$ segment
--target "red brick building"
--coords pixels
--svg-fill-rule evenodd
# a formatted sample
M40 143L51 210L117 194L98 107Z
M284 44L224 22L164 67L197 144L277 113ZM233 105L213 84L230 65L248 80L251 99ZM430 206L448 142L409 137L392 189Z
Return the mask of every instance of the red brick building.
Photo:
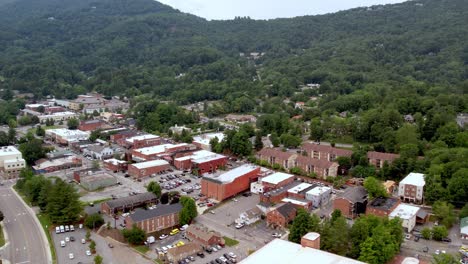
M139 135L136 133L131 133L135 131L130 131L132 132L119 133L110 138L112 139L110 140L116 140L116 143L123 147L130 149L135 148L133 149L149 147L159 145L161 144L161 139L159 136L150 134Z
M137 131L129 130L122 130L124 131L113 132L109 132L111 133L110 137L110 141L114 143L118 144L121 146L125 145L124 143L126 138L130 138L138 135L138 133Z
M100 120L87 120L85 121L81 121L78 127L79 130L84 131L91 131L104 128L106 125L106 123L104 121Z
M130 211L142 206L154 203L158 201L157 197L151 192L145 192L147 193L138 194L134 195L106 201L101 204L101 212L110 215L115 215L119 212L125 212Z
M142 178L147 177L153 174L154 174L168 170L170 166L168 162L163 160L153 160L144 162L138 163L136 163L128 165L128 173L131 177L136 178Z
M134 148L131 153L132 153L132 157L134 160L141 161L146 161L156 159L158 159L161 155L173 152L181 151L190 149L191 145L184 143L180 144L176 144L178 145L170 144L157 145L141 148Z
M220 233L212 231L211 232L206 228L199 227L194 225L190 225L187 229L185 235L190 241L195 242L204 246L219 245L224 245L225 243L224 239Z
M269 227L278 228L285 228L296 217L297 211L294 205L293 205L289 203L283 203L285 204L281 204L266 214L266 218L267 224Z
M226 166L227 162L227 157L219 154L204 150L200 150L192 153L191 155L188 155L174 159L174 165L177 169L182 170L191 170L200 175L207 173L212 173L216 171L221 167Z
M316 159L330 161L334 161L339 157L351 157L351 156L353 152L350 150L341 149L330 146L322 145L314 143L309 142L302 144L302 150L304 150L307 154L307 156Z
M395 198L391 198L378 197L373 200L367 204L366 213L366 215L374 215L382 217L388 217L393 210L400 204L400 200Z
M272 165L276 164L288 170L289 169L294 167L295 165L295 161L298 155L294 153L289 152L285 152L278 149L269 148L265 148L256 153L256 157L257 159L262 160L268 162L268 164Z
M335 199L333 203L334 210L338 209L342 212L343 216L348 218L353 219L360 215L365 213L367 204L367 191L361 185L356 187L348 187L345 192Z
M103 161L104 167L105 168L108 170L115 172L119 172L120 171L122 172L127 171L128 167L128 163L125 161L112 158L113 159L108 159Z
M280 172L277 172L263 178L261 178L261 183L263 186L264 193L290 184L294 182L294 175Z
M179 225L179 214L182 208L182 204L170 204L168 205L159 205L154 209L149 210L139 209L135 210L135 213L131 214L126 217L126 228L130 230L135 223L138 228L143 229L146 233L150 233L173 227Z
M325 179L328 177L336 177L338 172L338 163L329 161L324 159L316 159L304 156L298 156L295 161L295 167L300 167L306 174L314 173L320 178Z
M367 154L367 157L370 164L374 166L378 169L382 168L385 162L387 162L389 164L393 163L394 160L400 157L398 154L388 153L377 152L373 151L369 151Z
M249 189L252 182L256 181L260 172L260 167L250 165L246 164L218 176L206 176L202 178L201 183L201 193L207 197L212 198L216 200L221 201L234 196Z

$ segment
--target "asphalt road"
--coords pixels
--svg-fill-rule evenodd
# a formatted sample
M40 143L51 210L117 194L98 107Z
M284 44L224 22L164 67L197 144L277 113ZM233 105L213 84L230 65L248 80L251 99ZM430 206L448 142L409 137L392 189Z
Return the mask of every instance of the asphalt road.
M30 212L16 194L9 188L11 187L6 185L0 187L0 209L5 215L4 224L8 237L9 243L8 247L3 250L3 257L9 260L13 264L26 264L30 263L45 264L49 264L47 251L50 249L44 240L41 228L34 219Z

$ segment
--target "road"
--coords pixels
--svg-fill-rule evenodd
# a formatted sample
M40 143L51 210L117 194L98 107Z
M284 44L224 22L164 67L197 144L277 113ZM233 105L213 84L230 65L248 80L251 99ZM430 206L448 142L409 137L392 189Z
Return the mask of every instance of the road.
M38 225L30 211L11 188L11 183L4 186L0 186L0 209L4 214L5 217L4 222L5 229L8 235L9 244L3 251L3 258L8 259L13 264L26 264L30 263L45 264L51 263L50 258L49 247L43 234L42 227Z

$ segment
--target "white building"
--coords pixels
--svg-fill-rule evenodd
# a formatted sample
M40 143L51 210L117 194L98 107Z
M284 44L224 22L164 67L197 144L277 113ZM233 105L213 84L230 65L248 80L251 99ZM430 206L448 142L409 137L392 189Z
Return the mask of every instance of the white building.
M401 219L402 221L402 225L406 233L407 232L411 232L414 228L416 224L416 216L420 208L418 207L406 204L400 204L390 213L389 218L392 219L397 217Z
M295 175L279 172L277 172L275 173L265 177L260 180L262 184L267 184L275 186L285 181L289 181L293 180L294 176Z
M315 207L319 207L329 202L331 198L331 194L332 192L331 188L324 186L318 186L306 192L305 198L308 200L312 201L312 206Z
M193 139L193 144L197 145L200 148L205 150L212 151L210 143L211 140L215 138L218 138L218 141L221 142L224 138L225 135L222 133L207 133L209 134L204 134L197 136L196 135Z
M21 169L25 168L26 164L25 160L22 157L22 153L17 149L13 146L5 146L0 148L0 170L5 178L12 178L17 176Z
M56 142L60 144L67 144L71 142L75 142L79 141L88 140L89 138L89 134L85 132L78 130L71 130L63 128L58 128L60 129L49 129L45 131L45 133L46 137L50 138Z
M424 190L425 182L425 178L424 180L425 175L420 173L414 173L412 172L401 181L399 185L398 194L401 200L405 202L422 203L423 199Z
M85 156L89 156L95 159L104 160L104 159L112 157L114 153L114 151L112 148L105 146L94 145L89 147L84 150L84 154Z
M36 117L38 117L40 122L43 123L45 123L45 121L51 119L55 122L65 121L74 118L78 118L78 115L75 113L67 111L68 112L59 112L46 115L40 115Z

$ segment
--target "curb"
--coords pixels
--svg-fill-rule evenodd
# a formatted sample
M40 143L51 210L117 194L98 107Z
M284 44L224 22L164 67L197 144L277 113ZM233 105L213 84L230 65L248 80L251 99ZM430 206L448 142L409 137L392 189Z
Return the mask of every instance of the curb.
M52 264L52 258L50 250L50 247L45 231L39 221L35 213L30 206L27 205L22 198L16 191L13 187L13 186L9 188L12 190L12 191L19 199L27 209L32 216L37 226L38 229L39 227L39 233L40 231L41 235L43 241L46 246L46 254L47 262L50 264Z

